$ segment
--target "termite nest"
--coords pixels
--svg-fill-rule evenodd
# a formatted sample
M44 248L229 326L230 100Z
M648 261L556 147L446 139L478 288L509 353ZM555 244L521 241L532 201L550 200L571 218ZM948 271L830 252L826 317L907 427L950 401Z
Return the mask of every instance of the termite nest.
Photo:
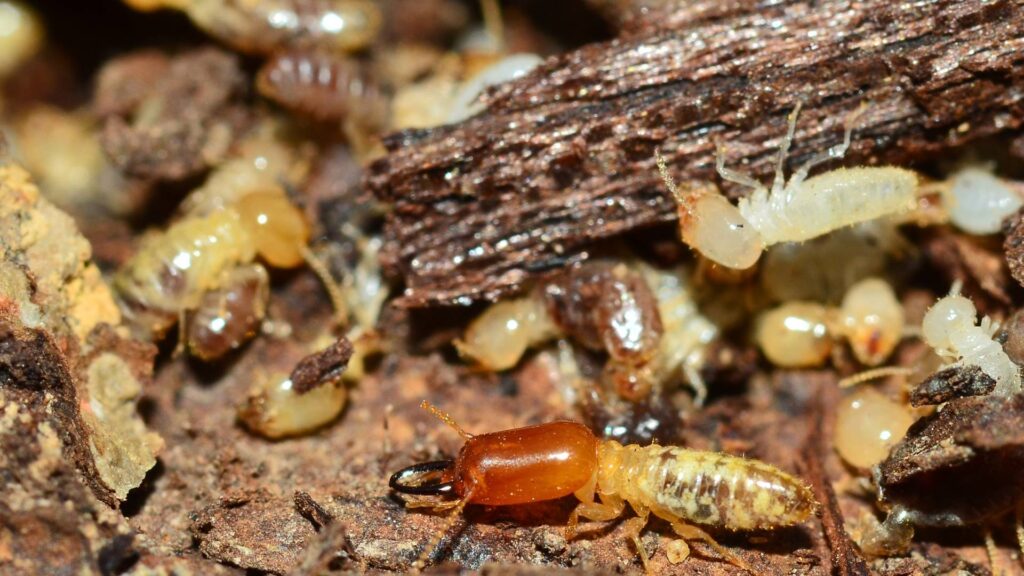
M0 0L0 193L0 359L12 374L35 370L62 385L25 407L0 369L0 441L33 419L44 452L26 468L30 477L68 463L104 506L102 515L71 497L58 500L92 518L82 530L105 573L241 570L260 573L421 570L450 562L475 571L485 562L632 573L823 573L840 556L882 574L937 573L948 559L995 573L1024 558L1024 397L1020 372L1024 352L1024 274L1024 158L1017 109L999 117L1005 133L977 143L963 124L925 154L898 130L917 130L908 112L872 92L870 78L840 96L782 85L746 96L742 110L723 113L717 96L626 118L615 99L639 106L650 83L675 87L708 80L685 69L649 70L633 49L622 79L596 57L647 34L664 40L690 9L586 1L560 7L481 0L105 0L111 19L80 56L60 19L67 7ZM30 549L32 508L54 495L30 495L0 457L0 478L12 483L10 502L0 502L0 573L47 572L4 551ZM577 206L553 206L544 192L584 186ZM458 269L450 285L425 289L414 274ZM511 253L522 259L495 278L473 275ZM569 31L592 12L596 24L585 45ZM485 132L469 151L458 148L465 126ZM473 220L436 227L439 215L462 214L471 205ZM46 531L80 534L73 514ZM114 29L147 31L146 38L104 39ZM542 173L523 171L538 155L551 160ZM432 239L409 254L408 233ZM455 430L461 443L436 424L421 406ZM600 172L600 194L579 174ZM22 349L46 350L45 361L19 356ZM517 230L529 218L551 229ZM665 217L632 217L668 206ZM406 296L437 288L434 300ZM739 18L726 7L713 22Z

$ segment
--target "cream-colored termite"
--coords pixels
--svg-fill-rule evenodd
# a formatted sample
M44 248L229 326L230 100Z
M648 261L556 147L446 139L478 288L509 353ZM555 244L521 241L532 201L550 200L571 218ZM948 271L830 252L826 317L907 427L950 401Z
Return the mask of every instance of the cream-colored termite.
M767 358L775 365L794 368L820 366L827 360L837 339L846 339L858 361L869 366L877 366L888 358L904 335L904 316L903 309L891 286L882 278L866 278L855 284L847 291L840 306L835 308L808 301L790 301L761 314L757 321L755 340Z
M719 146L716 158L716 170L723 179L753 189L752 194L734 206L713 186L688 190L679 190L669 172L664 158L657 150L655 156L662 178L678 204L680 235L683 241L712 261L730 268L745 269L756 263L764 249L776 243L808 240L840 228L910 209L914 206L918 178L912 171L894 167L869 167L841 168L808 178L811 169L826 161L843 157L850 144L853 123L865 109L863 105L846 118L843 142L809 159L786 181L784 175L784 162L794 135L796 121L801 105L797 105L788 118L788 129L779 149L774 180L770 189L747 175L725 167L725 146Z

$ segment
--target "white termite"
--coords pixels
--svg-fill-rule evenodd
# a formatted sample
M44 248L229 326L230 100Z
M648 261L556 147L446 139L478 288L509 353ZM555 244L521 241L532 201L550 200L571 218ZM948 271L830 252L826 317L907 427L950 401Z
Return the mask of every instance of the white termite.
M976 308L971 300L960 294L960 281L953 284L950 294L938 300L927 312L922 323L923 338L941 358L952 361L947 364L978 365L984 373L996 381L996 387L992 393L1004 396L1008 396L1021 392L1021 380L1018 366L1011 360L1002 347L993 337L999 329L999 323L985 316L978 323Z
M1003 220L1018 211L1024 203L1021 193L1013 187L1010 182L999 178L984 168L974 166L961 169L940 185L944 202L952 224L966 232L979 235L1000 233Z
M723 179L754 189L751 195L734 206L714 187L679 190L668 171L665 160L657 151L656 159L662 178L678 204L681 239L706 257L726 267L744 269L756 263L765 248L780 242L805 241L844 227L910 209L914 206L918 180L915 172L895 167L867 167L841 168L808 178L810 169L826 161L843 157L850 144L853 122L864 110L863 105L846 118L843 142L811 158L796 171L787 182L784 175L784 162L793 138L796 120L800 109L799 103L789 116L787 133L780 146L774 180L770 189L749 176L725 167L725 146L719 146L716 157L716 170Z

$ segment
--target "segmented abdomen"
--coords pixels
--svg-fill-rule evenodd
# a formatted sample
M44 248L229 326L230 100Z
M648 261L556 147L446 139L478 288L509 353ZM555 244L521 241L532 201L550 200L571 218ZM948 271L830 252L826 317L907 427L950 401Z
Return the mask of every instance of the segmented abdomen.
M813 514L817 505L810 488L797 478L763 462L714 452L689 450L677 447L648 446L638 448L629 460L634 460L628 468L638 471L637 478L627 482L625 498L631 502L636 499L660 516L671 515L690 522L736 530L764 529L792 525L805 521Z
M261 69L257 78L257 87L261 94L287 107L320 119L337 120L354 113L366 119L368 124L376 125L384 122L386 102L377 85L365 67L357 60L340 55L310 50L293 50L275 55Z
M128 316L137 316L150 332L158 335L174 323L181 312L195 308L206 290L217 288L224 273L240 263L252 261L255 257L253 243L233 210L223 210L204 217L187 218L171 226L166 232L148 238L137 253L114 276L114 288Z

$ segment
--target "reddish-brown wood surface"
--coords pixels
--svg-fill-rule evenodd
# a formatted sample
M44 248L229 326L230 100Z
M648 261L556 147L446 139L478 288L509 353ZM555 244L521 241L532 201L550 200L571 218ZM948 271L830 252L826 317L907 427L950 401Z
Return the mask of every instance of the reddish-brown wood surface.
M768 178L787 114L799 101L804 103L789 164L793 165L841 140L843 116L864 101L872 105L859 122L845 164L912 162L978 138L1018 128L1024 117L1024 3L1007 0L986 3L931 0L912 2L834 0L821 2L735 2L716 7L701 3L664 4L650 10L618 39L550 58L526 78L498 87L487 95L488 110L460 124L395 134L385 140L389 153L372 166L364 183L378 198L394 206L386 230L385 263L406 282L404 305L461 304L476 299L493 299L520 288L534 273L586 257L591 242L675 219L675 206L660 182L652 155L660 147L678 180L712 179L715 142L729 143L728 165Z

